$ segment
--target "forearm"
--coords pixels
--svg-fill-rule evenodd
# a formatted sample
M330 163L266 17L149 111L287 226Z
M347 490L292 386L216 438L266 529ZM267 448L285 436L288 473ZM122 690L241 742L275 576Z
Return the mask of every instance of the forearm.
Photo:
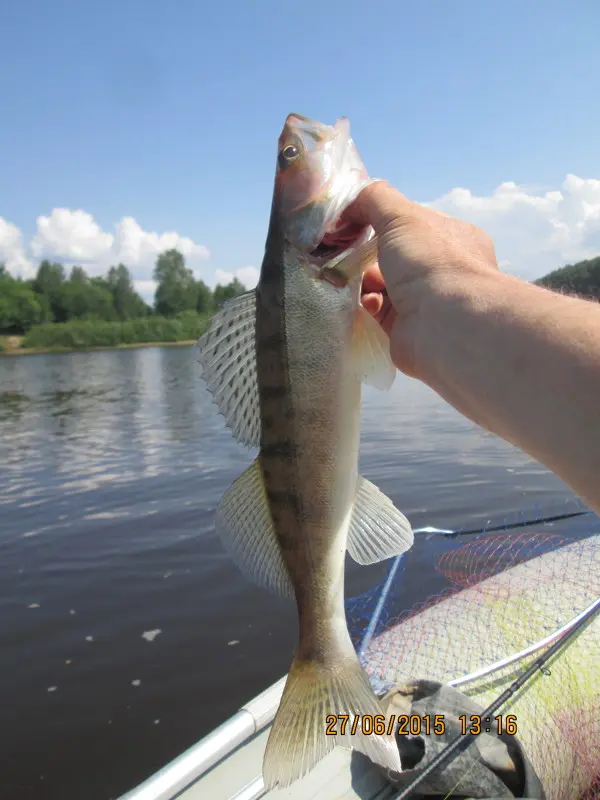
M463 414L490 431L511 442L553 471L592 507L600 512L600 304L562 296L504 275L491 273L471 281L469 286L448 286L431 295L422 303L415 354L418 376Z

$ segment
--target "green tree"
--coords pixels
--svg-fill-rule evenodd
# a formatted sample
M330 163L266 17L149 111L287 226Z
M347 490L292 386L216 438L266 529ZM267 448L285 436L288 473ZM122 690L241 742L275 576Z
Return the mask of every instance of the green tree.
M192 271L186 267L183 255L177 249L172 249L159 254L153 273L153 277L158 283L155 295L155 309L157 314L167 316L173 316L181 312L196 309L197 301L197 288Z
M550 289L577 294L590 298L600 299L600 255L598 257L571 265L567 265L550 273L542 278L538 279L536 283Z
M73 319L92 319L115 320L117 316L111 293L107 290L86 279L82 280L81 273L76 273L75 280L71 279L64 282L61 286L56 299L57 312L54 318L60 322L64 322Z
M107 278L103 276L95 276L89 279L90 284L98 287L107 292L112 294L111 287Z
M59 263L43 260L40 264L33 282L33 289L38 295L47 315L49 309L50 315L50 319L54 318L58 319L58 311L57 300L60 288L65 280L65 271L63 265Z
M126 266L121 263L114 267L110 267L107 278L107 284L112 294L115 308L119 318L123 320L132 319L147 315L147 307L143 300L135 291L129 270Z
M224 286L219 284L215 287L214 294L214 302L216 306L220 306L226 301L246 292L246 289L240 281L236 277L230 283Z
M201 280L196 282L197 299L196 302L196 309L198 313L206 313L214 310L214 299L213 294L209 287Z
M69 280L74 283L82 284L86 284L90 281L84 269L80 266L73 266L70 273Z
M47 296L49 300L56 292L65 279L65 271L63 265L59 263L43 260L39 265L34 282L34 288L37 293Z
M12 278L5 268L0 275L0 331L9 334L21 334L27 331L35 324L43 322L46 309L44 309L37 295L25 282Z

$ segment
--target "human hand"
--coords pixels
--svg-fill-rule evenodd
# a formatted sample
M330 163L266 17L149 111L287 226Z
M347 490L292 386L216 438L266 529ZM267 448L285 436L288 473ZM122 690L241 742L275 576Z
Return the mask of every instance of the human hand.
M387 183L378 180L364 189L346 212L348 218L364 225L372 225L378 237L378 263L369 267L364 275L362 289L362 304L379 322L390 337L390 352L396 366L411 377L419 377L420 335L425 326L431 298L447 297L449 302L464 285L476 286L477 281L493 275L498 269L492 241L483 231L471 224L448 216L410 201Z

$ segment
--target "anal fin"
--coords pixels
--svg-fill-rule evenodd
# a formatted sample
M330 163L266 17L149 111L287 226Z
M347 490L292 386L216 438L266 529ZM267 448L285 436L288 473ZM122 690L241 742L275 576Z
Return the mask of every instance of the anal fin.
M240 570L253 582L281 596L294 596L293 587L276 537L270 512L259 461L255 460L234 482L223 496L217 507L216 514L216 528L225 547Z

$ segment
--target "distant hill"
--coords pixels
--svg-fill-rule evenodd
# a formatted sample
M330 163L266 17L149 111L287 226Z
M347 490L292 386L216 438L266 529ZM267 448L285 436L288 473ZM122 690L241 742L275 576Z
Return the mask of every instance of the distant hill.
M557 269L545 276L535 281L536 284L554 290L570 294L575 294L600 301L600 256L583 261Z

